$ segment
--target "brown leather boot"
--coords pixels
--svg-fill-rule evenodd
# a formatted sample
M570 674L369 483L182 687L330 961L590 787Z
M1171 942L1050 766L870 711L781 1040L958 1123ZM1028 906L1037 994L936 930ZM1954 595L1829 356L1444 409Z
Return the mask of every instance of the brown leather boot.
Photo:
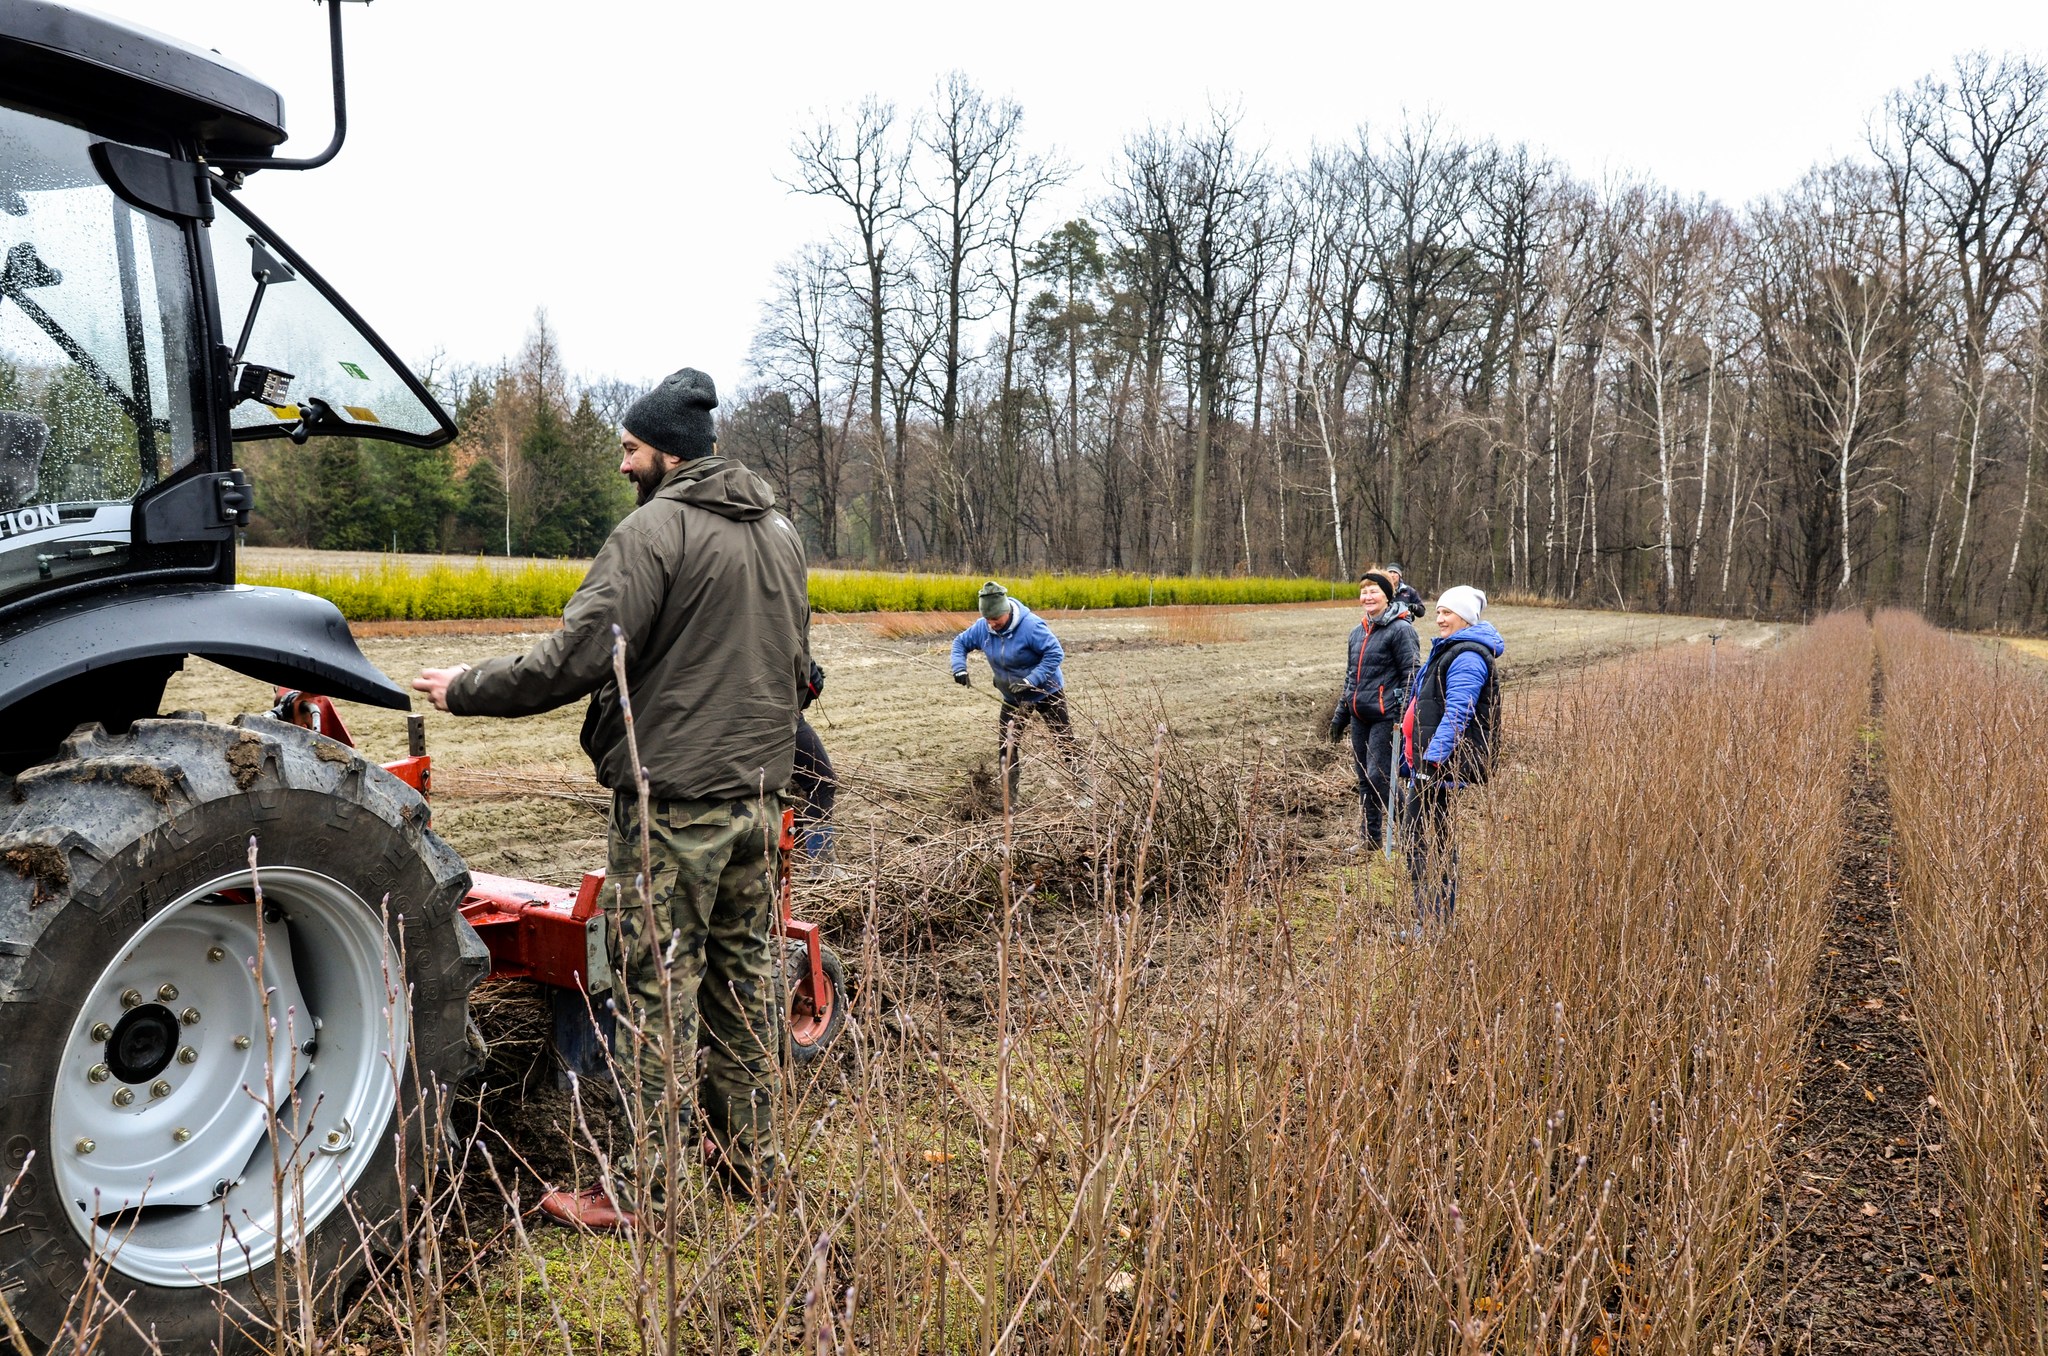
M619 1206L601 1187L594 1186L575 1191L555 1190L542 1195L537 1207L543 1215L560 1224L595 1232L630 1233L638 1227L637 1215Z

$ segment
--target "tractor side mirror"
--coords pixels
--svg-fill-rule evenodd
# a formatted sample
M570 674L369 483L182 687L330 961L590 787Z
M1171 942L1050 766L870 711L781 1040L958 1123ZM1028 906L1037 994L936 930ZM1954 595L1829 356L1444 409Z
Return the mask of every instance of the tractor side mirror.
M38 497L40 464L48 445L50 431L48 425L36 415L15 411L0 411L0 509L16 509L33 502Z

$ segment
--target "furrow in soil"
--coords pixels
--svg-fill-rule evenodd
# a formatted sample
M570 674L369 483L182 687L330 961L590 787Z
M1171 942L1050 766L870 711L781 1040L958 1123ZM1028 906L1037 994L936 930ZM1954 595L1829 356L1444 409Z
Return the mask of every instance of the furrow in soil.
M1942 1164L1944 1120L1931 1092L1897 934L1891 819L1878 739L1872 736L1857 764L1849 809L1849 829L1814 999L1815 1025L1780 1155L1780 1186L1766 1207L1776 1243L1775 1293L1763 1299L1762 1332L1751 1350L1793 1353L1962 1351L1951 1317L1966 1305L1961 1222ZM1881 693L1873 692L1874 709L1881 716Z

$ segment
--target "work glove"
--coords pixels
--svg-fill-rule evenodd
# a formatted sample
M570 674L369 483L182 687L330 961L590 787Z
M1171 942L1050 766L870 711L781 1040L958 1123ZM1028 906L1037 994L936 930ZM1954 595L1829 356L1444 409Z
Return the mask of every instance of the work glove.
M970 686L970 679L968 673L964 671L958 671L953 674L954 681L960 686Z
M1347 732L1350 723L1348 718L1341 712L1333 716L1330 722L1328 731L1330 742L1335 743L1341 742Z
M1428 786L1443 781L1447 775L1447 766L1444 761L1425 758L1414 773L1414 779L1418 785Z

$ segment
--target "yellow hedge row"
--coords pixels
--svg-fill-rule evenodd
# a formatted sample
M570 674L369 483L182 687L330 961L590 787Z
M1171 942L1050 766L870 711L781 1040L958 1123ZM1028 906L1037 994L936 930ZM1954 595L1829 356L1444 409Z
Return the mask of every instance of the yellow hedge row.
M505 570L480 563L468 565L437 565L422 571L394 563L369 570L257 570L244 572L244 583L296 589L329 599L352 621L544 617L558 614L583 577L586 563L536 564ZM1111 608L1175 604L1257 604L1323 600L1349 596L1350 587L1318 579L1148 576L1125 574L1038 574L1002 578L1015 595L1035 609ZM812 608L822 612L973 611L983 576L815 570L808 581Z

